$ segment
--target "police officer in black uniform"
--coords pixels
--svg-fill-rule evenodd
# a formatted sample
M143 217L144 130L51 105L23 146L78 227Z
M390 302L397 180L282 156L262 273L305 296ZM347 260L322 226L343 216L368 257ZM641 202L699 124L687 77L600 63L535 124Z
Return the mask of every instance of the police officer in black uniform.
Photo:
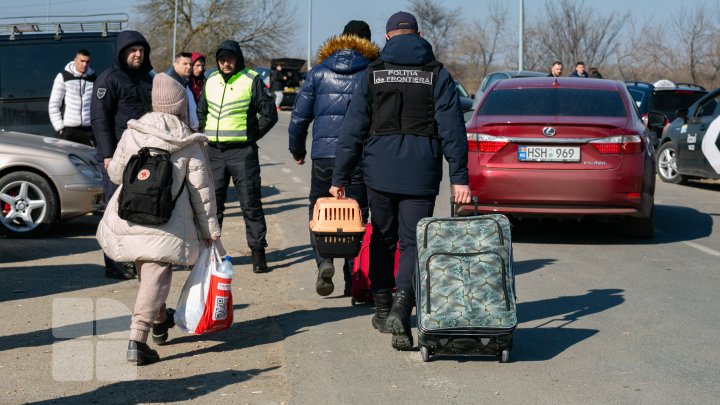
M368 65L368 73L358 84L351 100L338 143L331 192L334 196L342 195L360 158L364 156L365 182L367 186L373 233L371 239L370 278L376 309L373 324L379 331L392 333L392 346L399 350L411 350L413 346L410 318L415 299L413 279L416 250L416 225L419 220L432 215L442 176L443 155L448 162L454 203L469 203L471 198L468 183L467 158L467 142L462 111L453 78L435 58L430 44L420 36L415 16L406 12L398 12L390 17L386 26L386 44L378 60ZM394 252L398 239L401 253L397 277L393 279ZM396 300L392 303L392 289L397 286Z
M91 126L97 145L96 152L102 168L105 204L109 201L119 186L110 181L106 171L129 120L138 119L151 110L152 68L150 61L150 45L142 34L136 31L127 30L119 33L116 40L116 59L114 65L102 72L95 82L94 89L95 93L91 105ZM105 256L105 277L124 279L135 278L133 263L121 264Z

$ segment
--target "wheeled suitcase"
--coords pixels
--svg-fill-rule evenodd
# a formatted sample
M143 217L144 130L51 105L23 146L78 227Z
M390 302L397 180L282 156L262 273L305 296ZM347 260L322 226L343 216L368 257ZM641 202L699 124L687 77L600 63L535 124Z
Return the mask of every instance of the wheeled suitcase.
M365 226L365 232L359 254L354 260L353 267L351 290L351 305L355 305L359 303L372 303L373 299L370 287L369 273L370 261L370 240L372 233L372 225L368 222ZM400 255L398 246L395 253L394 272L396 275L398 268Z
M433 354L471 354L494 355L503 363L508 362L512 343L513 332L517 323L513 268L512 242L509 220L504 215L491 214L479 216L423 219L417 224L417 244L418 258L416 279L418 342L423 361L428 361Z

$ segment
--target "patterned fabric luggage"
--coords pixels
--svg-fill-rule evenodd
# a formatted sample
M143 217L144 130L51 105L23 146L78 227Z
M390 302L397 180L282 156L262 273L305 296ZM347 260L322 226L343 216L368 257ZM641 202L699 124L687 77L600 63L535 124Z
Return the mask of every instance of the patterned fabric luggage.
M351 290L351 305L354 306L359 303L372 303L373 299L370 287L369 273L370 261L370 240L372 233L372 225L368 222L365 226L365 232L359 254L355 259L353 263L353 268ZM394 271L397 275L400 254L398 245L396 248L394 268Z
M510 223L504 215L493 214L481 216L421 219L417 226L418 269L416 278L418 343L424 361L428 361L433 354L475 354L496 355L500 362L507 362L512 345L512 335L517 323Z

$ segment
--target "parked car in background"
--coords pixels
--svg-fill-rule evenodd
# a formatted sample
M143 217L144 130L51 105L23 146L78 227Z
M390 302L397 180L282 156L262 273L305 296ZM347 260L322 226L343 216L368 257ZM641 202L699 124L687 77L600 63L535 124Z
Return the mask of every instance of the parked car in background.
M504 71L497 71L486 75L475 94L474 97L473 109L476 108L482 96L490 87L494 83L500 80L513 78L534 77L544 77L549 76L547 72L530 71L520 70L508 70Z
M622 82L598 79L538 77L499 81L493 84L482 98L471 120L466 124L469 155L468 160L471 192L480 202L478 209L482 212L499 212L518 218L528 217L581 218L588 217L622 220L624 231L632 237L651 238L654 232L653 217L655 182L655 160L647 129L636 112L634 102ZM459 208L461 216L473 212L472 205Z
M665 115L665 122L654 126L651 132L653 136L653 145L657 146L659 140L662 134L662 129L676 118L678 110L687 108L708 92L699 85L688 83L674 83L668 80L660 80L653 84L642 82L626 82L626 85L637 105L644 123L649 126L648 113L653 112Z
M85 145L54 138L16 132L0 131L0 233L12 237L34 237L43 234L55 223L103 209L103 188L100 165L94 158L94 149Z
M255 71L259 74L263 81L266 87L270 88L270 74L271 70L269 68L263 67L256 67L251 69Z
M472 115L473 109L473 98L474 96L470 94L460 82L455 81L457 90L464 116L464 121L467 122Z
M685 183L688 179L699 178L720 179L720 87L705 95L686 109L679 110L677 118L665 128L660 139L657 154L657 169L658 175L663 182L672 183Z
M278 64L281 65L284 74L287 78L283 92L283 98L280 107L292 108L295 102L296 97L301 89L301 81L304 80L305 72L300 71L306 63L305 59L285 58L271 59L271 69L274 69Z
M69 22L62 21L38 22L32 17L18 18L18 23L4 23L11 19L4 19L0 27L0 106L0 129L52 136L56 135L49 119L48 110L48 102L55 78L75 56L77 49L87 49L91 55L91 66L97 75L115 62L115 43L117 35L127 22L127 15L122 14L120 19L101 19L101 16L90 16Z

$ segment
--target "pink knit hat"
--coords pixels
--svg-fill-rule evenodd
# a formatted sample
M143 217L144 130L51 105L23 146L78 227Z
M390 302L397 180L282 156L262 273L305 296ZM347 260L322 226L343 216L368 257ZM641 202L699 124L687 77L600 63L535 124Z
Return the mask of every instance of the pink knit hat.
M186 92L182 85L165 73L157 73L153 79L152 96L152 107L153 111L166 113L181 117L186 117L188 109Z

